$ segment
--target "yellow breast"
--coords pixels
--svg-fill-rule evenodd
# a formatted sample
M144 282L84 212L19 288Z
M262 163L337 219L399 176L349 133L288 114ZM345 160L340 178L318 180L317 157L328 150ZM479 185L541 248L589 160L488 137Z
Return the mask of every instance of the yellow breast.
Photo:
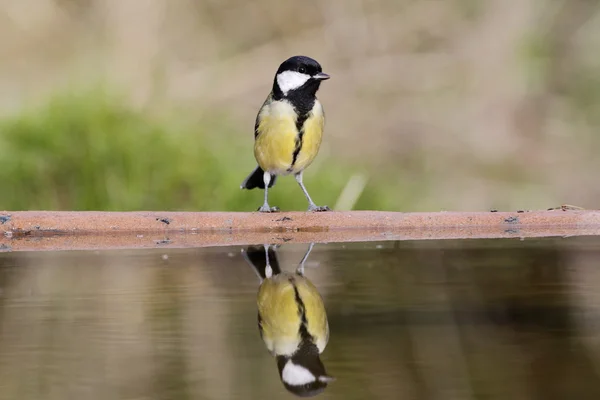
M324 350L329 337L329 329L325 310L322 299L314 285L304 277L287 273L282 273L274 277L265 280L259 290L257 302L259 314L261 318L262 336L266 346L273 355L291 355L296 351L301 340L300 329L302 322L300 311L296 298L296 289L304 305L308 325L307 330L313 337L320 353Z
M308 167L313 161L317 155L322 141L325 120L322 106L320 102L316 100L312 110L304 124L302 140L302 145L296 161L294 165L292 173L297 173Z
M297 115L292 105L286 101L275 101L264 105L258 117L257 135L254 148L255 157L260 167L265 171L278 175L286 175L290 173L298 173L310 165L318 153L322 139L324 124L324 115L321 103L317 100L304 124L300 150L294 162L294 153L299 133L296 126Z
M296 114L292 105L285 101L278 101L264 105L258 118L259 122L257 129L258 134L255 141L254 151L255 157L260 167L265 171L279 175L285 175L292 162L293 154L296 143L297 132L296 125Z

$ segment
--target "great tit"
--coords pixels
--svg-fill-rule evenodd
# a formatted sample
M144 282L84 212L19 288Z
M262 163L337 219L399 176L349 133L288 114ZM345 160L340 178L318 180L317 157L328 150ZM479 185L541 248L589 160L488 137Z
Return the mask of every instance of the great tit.
M268 189L275 184L277 176L293 174L308 202L308 211L329 211L329 207L315 205L303 183L303 172L315 159L321 144L325 120L324 110L316 95L322 81L331 78L328 74L322 72L322 66L315 60L305 56L294 56L283 62L279 67L274 79L272 90L256 116L254 135L254 153L258 166L241 184L242 189L264 188L264 204L257 210L263 212L278 212L278 207L270 207L268 203Z
M320 357L329 340L329 328L325 309L322 298L316 288L304 275L304 265L313 246L311 245L294 273L281 271L275 250L270 245L264 245L264 248L252 246L242 250L243 257L252 266L259 278L260 284L257 297L259 333L267 349L276 359L281 381L288 391L300 397L310 397L321 393L334 378L327 374Z

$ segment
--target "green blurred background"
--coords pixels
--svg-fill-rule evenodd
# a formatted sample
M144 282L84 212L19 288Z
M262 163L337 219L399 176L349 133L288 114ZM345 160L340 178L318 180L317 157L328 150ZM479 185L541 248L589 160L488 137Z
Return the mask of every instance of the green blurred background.
M597 174L600 169L600 9L599 1L513 0L377 0L280 2L273 0L245 1L137 0L4 0L0 14L0 209L105 210L255 210L261 203L262 191L241 191L238 185L255 166L252 150L254 116L271 88L273 75L281 60L299 53L317 58L332 77L319 92L328 116L325 141L318 159L307 172L305 182L315 201L342 209L376 209L414 211L512 209L540 209L567 203L594 209L600 198ZM304 210L307 205L293 178L284 178L272 189L272 204L287 210Z

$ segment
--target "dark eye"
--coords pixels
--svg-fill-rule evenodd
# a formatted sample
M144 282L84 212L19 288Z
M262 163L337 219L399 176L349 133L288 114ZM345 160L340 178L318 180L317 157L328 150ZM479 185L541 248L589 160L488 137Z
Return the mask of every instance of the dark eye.
M298 72L302 73L306 73L306 68L302 66L298 68Z

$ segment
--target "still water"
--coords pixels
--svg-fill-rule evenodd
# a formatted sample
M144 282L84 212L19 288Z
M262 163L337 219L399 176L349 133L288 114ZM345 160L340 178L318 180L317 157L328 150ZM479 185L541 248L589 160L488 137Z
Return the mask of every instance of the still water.
M329 340L320 358L328 374L336 378L316 399L600 399L600 237L529 240L481 240L316 244L303 265L304 277L315 287L323 301L329 327ZM91 399L238 399L297 398L282 385L278 365L261 338L257 322L257 295L261 280L239 246L196 249L88 252L0 253L0 399L38 400ZM280 269L294 274L309 245L283 244L274 253Z

